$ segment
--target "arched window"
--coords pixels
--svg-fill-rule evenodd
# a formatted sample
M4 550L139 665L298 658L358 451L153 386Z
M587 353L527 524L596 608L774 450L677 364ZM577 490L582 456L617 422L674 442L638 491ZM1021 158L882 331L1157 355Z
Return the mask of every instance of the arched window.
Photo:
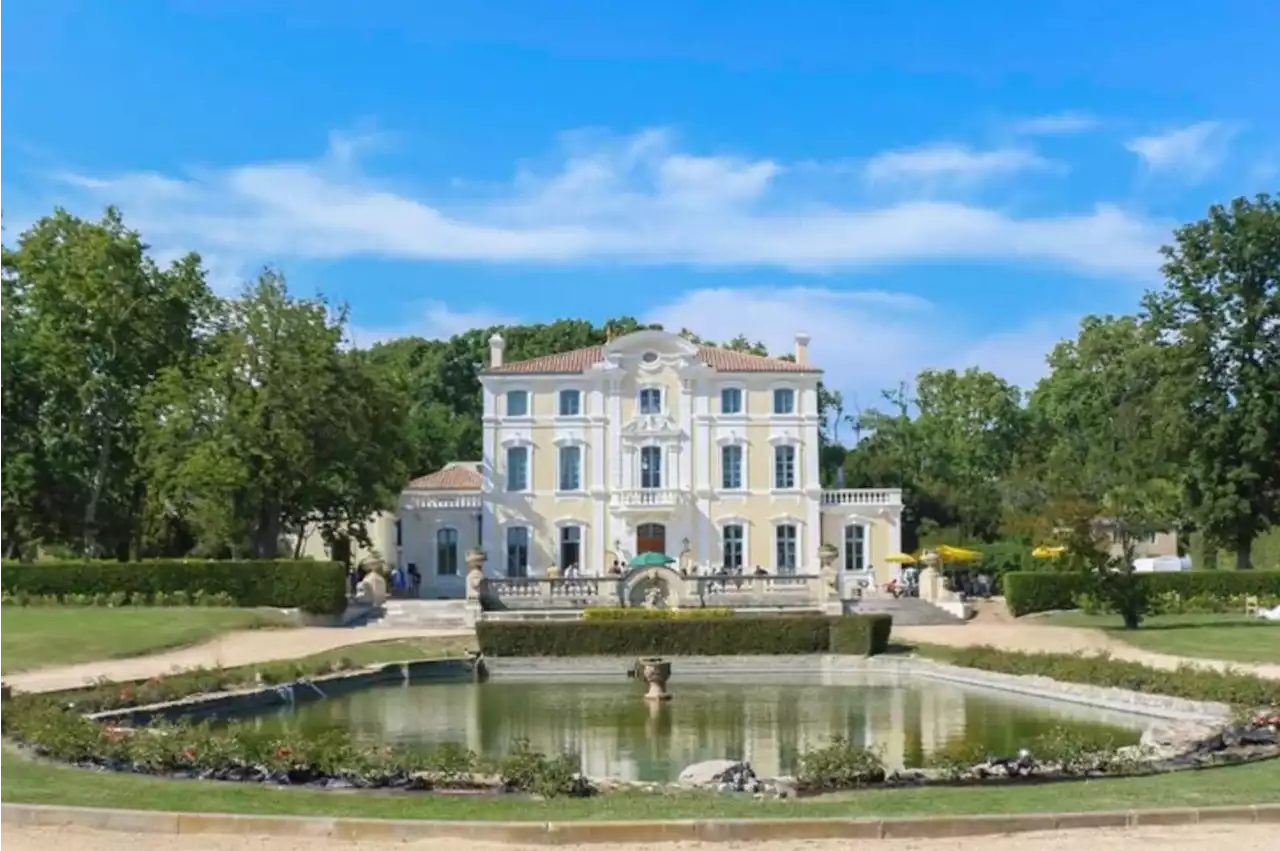
M730 524L723 528L723 536L724 568L730 572L741 572L744 564L744 528L738 524Z

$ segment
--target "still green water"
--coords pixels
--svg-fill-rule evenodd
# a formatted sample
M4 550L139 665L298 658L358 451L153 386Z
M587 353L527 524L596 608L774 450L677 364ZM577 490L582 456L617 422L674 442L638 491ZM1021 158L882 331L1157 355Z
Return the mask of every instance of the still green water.
M687 764L709 759L746 759L763 776L791 775L797 771L801 754L839 735L878 750L890 768L922 766L928 755L957 742L980 742L991 754L1012 755L1054 726L1063 725L1097 742L1137 743L1142 723L1129 716L1055 703L1035 702L928 681L862 682L856 685L825 685L801 678L784 682L684 682L672 679L672 701L655 705L642 700L643 686L633 681L504 681L420 684L372 689L257 718L258 724L348 729L358 739L389 744L427 746L451 742L491 756L505 752L514 740L525 739L544 753L577 752L587 775L644 781L672 781Z

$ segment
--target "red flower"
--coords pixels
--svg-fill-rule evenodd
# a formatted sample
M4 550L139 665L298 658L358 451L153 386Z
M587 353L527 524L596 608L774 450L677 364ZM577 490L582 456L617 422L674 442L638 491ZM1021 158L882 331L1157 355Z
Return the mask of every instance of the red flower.
M182 751L182 755L185 760L191 761L195 759L195 751L191 748L187 748Z
M282 759L287 758L290 754L290 750L286 747L282 746L278 746L275 752L275 757L278 759Z

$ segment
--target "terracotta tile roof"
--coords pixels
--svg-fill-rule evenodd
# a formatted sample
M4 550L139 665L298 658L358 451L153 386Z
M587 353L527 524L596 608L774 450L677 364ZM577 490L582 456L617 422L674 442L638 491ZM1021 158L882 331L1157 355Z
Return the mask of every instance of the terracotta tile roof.
M486 374L575 374L580 373L604 360L604 346L593 346L584 348L506 364L496 368L485 370ZM759 373L820 373L820 369L811 365L803 365L776 358L759 356L716 347L700 346L698 353L699 360L719 371L738 373L750 372Z
M480 472L480 462L451 462L438 471L413 479L407 484L407 489L414 490L480 490L482 486L482 476Z

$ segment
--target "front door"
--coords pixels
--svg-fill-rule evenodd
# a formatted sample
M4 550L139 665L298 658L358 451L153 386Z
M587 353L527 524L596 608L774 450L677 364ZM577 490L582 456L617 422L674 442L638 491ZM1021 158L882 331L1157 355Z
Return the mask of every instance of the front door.
M665 553L665 525L654 523L640 524L637 530L636 551L637 555L649 552Z

